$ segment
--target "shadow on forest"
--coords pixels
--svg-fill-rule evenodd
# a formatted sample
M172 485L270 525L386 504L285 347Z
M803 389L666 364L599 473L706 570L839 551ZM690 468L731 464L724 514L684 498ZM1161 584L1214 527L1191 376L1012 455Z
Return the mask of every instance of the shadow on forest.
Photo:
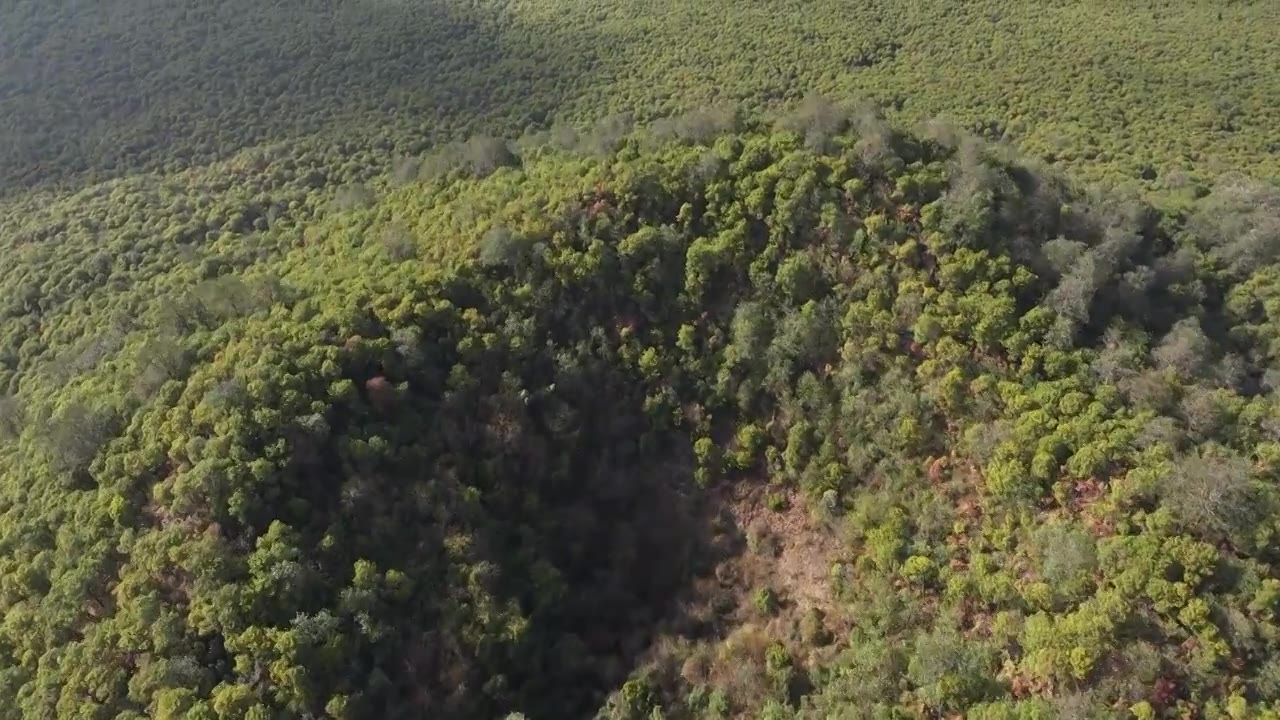
M514 637L491 625L478 632L441 627L425 617L401 617L393 636L402 639L383 666L395 688L384 710L416 706L434 717L499 717L516 710L532 720L591 717L624 682L653 658L650 651L663 636L704 637L722 631L714 617L689 613L700 581L745 548L744 534L720 494L703 490L694 481L691 441L681 430L654 427L662 415L645 406L653 388L617 358L600 331L628 315L604 287L569 289L551 282L537 308L498 305L490 278L478 283L444 293L456 306L479 310L495 328L522 328L507 347L502 341L466 358L443 358L426 370L408 371L372 357L348 369L361 386L382 375L413 389L386 420L361 420L340 432L361 438L373 432L394 447L416 448L422 459L376 475L387 481L369 496L384 508L367 520L348 515L347 523L363 530L349 551L383 566L401 567L412 548L439 545L439 532L465 529L473 555L449 563L483 591L463 590L458 580L432 580L439 592L468 592L464 615L479 606L519 607L525 627ZM346 513L341 496L309 470L300 489L313 513L311 522ZM412 481L428 468L438 499L421 511L413 509ZM427 356L448 343L432 326L423 327L421 353Z
M230 0L193 5L152 0L108 0L98 3L50 3L24 0L0 11L0 189L9 191L23 185L119 175L138 169L172 169L222 159L245 147L321 134L324 141L304 151L350 154L360 151L415 153L430 144L485 130L518 128L543 123L561 101L568 86L590 76L600 60L588 50L562 48L499 4L373 0L347 3L295 0L273 3ZM583 49L594 45L592 38L580 38Z
M693 479L693 459L688 439L675 434L653 434L641 409L644 390L629 377L602 364L574 375L558 374L555 379L561 399L577 412L572 431L557 425L558 410L532 402L525 436L513 445L519 448L503 462L510 475L488 495L493 531L486 544L494 563L510 566L512 557L539 557L555 568L562 583L559 598L531 614L531 626L501 674L512 689L511 706L490 708L495 711L518 710L531 720L593 716L621 685L647 662L653 644L662 635L700 636L716 630L686 612L697 580L710 574L718 564L744 551L744 535L714 495L699 489ZM515 577L502 590L508 599L530 608L537 577ZM481 423L493 427L496 413L486 408L476 414ZM495 448L487 447L478 454L491 457Z
M743 551L743 535L711 497L697 491L688 468L666 464L612 472L613 482L596 497L559 509L579 525L556 540L563 552L576 555L568 564L566 597L555 613L542 618L533 631L539 653L553 647L552 662L531 673L517 675L524 684L520 709L530 720L573 717L591 718L605 703L609 695L649 662L654 645L664 636L701 637L717 630L689 611L697 579L710 575L716 566Z

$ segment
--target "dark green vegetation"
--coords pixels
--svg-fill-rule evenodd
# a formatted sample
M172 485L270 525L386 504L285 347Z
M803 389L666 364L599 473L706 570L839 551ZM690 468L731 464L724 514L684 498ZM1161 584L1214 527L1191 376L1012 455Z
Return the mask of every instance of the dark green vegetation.
M905 122L945 115L991 138L1012 140L1029 155L1062 163L1083 176L1177 188L1229 170L1280 176L1280 83L1274 70L1280 63L1280 7L1268 0L1036 0L707 1L505 0L221 0L196 4L145 0L12 0L0 21L0 178L4 186L88 175L95 177L202 163L260 143L289 140L293 157L325 160L333 174L357 173L451 137L479 132L511 134L560 119L583 122L626 111L645 121L726 102L758 109L798 102L807 91L876 100Z
M812 100L779 131L668 139L641 132L604 157L533 147L484 180L472 179L474 159L377 197L347 189L347 208L302 227L283 219L255 234L145 254L165 270L135 284L113 281L131 259L123 248L13 307L5 423L3 690L13 717L491 716L512 709L542 718L602 711L611 717L805 713L819 718L867 707L886 717L969 709L983 717L1049 717L1067 711L1262 713L1280 683L1275 474L1280 448L1274 378L1277 225L1275 192L1226 186L1186 213L1163 215L1138 202L1077 197L1052 179L994 158L977 143L908 139L867 118L849 135L837 109ZM834 600L820 607L768 586L707 596L689 582L742 537L757 556L793 539L706 515L718 489L740 483L771 487L766 514L788 513L788 496L815 509L819 531L840 539L824 567ZM82 222L108 223L123 194L80 202ZM64 297L97 282L88 298Z
M0 718L608 718L1280 718L1280 191L1276 191L1275 4L1046 2L700 3L220 2L203 7L139 1L12 5L0 12L5 192L0 227ZM957 119L903 132L937 112ZM874 102L833 104L808 90ZM1121 184L1084 190L1080 178Z

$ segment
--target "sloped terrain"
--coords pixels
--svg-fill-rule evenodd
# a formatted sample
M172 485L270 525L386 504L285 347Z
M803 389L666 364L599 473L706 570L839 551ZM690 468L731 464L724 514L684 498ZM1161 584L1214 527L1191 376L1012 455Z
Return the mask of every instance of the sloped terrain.
M1160 2L1081 0L932 0L689 2L614 3L601 0L271 0L219 0L194 6L151 0L14 0L0 10L0 196L20 193L32 184L72 185L148 171L169 173L226 159L242 149L286 143L293 157L319 163L344 182L441 143L481 133L505 136L626 114L645 122L727 105L761 113L787 109L810 92L874 102L905 126L943 115L977 134L1014 143L1026 154L1068 168L1079 176L1175 192L1194 192L1225 171L1280 177L1276 78L1280 9L1271 0Z
M197 6L141 0L14 2L0 10L0 718L602 718L1274 719L1280 716L1280 559L1276 549L1280 303L1276 2L985 1L639 2L523 0L222 0Z
M534 146L489 165L464 152L429 159L432 175L381 193L350 190L309 222L272 221L246 241L204 245L155 277L175 288L165 296L118 283L109 264L83 297L35 314L41 331L19 344L5 401L2 666L8 716L494 716L687 716L984 713L989 717L1121 712L1265 712L1274 690L1274 397L1271 384L1274 199L1265 188L1227 187L1184 214L1161 214L1137 201L1087 198L976 143L903 136L872 116L850 121L834 105L802 110L776 131L754 122L713 137L635 133L605 156ZM102 361L73 363L40 347L128 310Z

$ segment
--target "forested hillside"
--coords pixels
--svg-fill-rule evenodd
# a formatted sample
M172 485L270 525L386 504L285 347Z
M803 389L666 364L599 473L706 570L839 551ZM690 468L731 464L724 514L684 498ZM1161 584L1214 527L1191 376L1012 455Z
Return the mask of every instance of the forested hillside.
M1269 2L681 2L231 1L195 5L110 1L9 4L0 17L0 718L489 718L638 720L698 718L1280 719L1280 122L1275 104L1280 8Z
M511 136L561 120L581 124L622 112L646 121L727 103L757 111L794 105L808 92L874 101L907 125L942 115L989 138L1009 140L1030 156L1061 164L1082 177L1174 189L1230 170L1280 176L1280 116L1277 111L1280 7L1268 0L864 0L775 0L619 3L602 0L219 0L195 5L154 0L11 0L0 13L0 179L6 187L73 177L111 177L141 168L170 170L209 162L254 145L289 141L294 157L325 158L333 170L362 171L444 141L479 133Z

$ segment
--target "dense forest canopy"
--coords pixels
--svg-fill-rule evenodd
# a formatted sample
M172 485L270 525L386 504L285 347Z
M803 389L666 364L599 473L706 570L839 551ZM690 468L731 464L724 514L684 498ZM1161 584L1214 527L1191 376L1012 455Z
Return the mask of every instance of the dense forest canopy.
M1030 719L1280 718L1280 123L1276 104L1280 9L1275 3L1058 0L685 3L231 0L187 6L146 0L16 2L0 15L0 718L273 718L929 718Z
M167 170L204 164L261 143L296 142L295 155L328 156L335 170L351 159L351 171L457 137L485 133L508 136L561 121L581 123L624 112L646 121L725 103L761 110L794 105L808 92L873 100L907 124L944 116L992 139L1011 140L1028 155L1062 165L1080 176L1174 188L1228 171L1280 176L1280 117L1277 113L1280 7L1268 0L873 0L651 1L647 2L468 0L220 0L193 5L152 0L11 0L0 19L0 178L6 188L70 177L112 177L141 168Z

